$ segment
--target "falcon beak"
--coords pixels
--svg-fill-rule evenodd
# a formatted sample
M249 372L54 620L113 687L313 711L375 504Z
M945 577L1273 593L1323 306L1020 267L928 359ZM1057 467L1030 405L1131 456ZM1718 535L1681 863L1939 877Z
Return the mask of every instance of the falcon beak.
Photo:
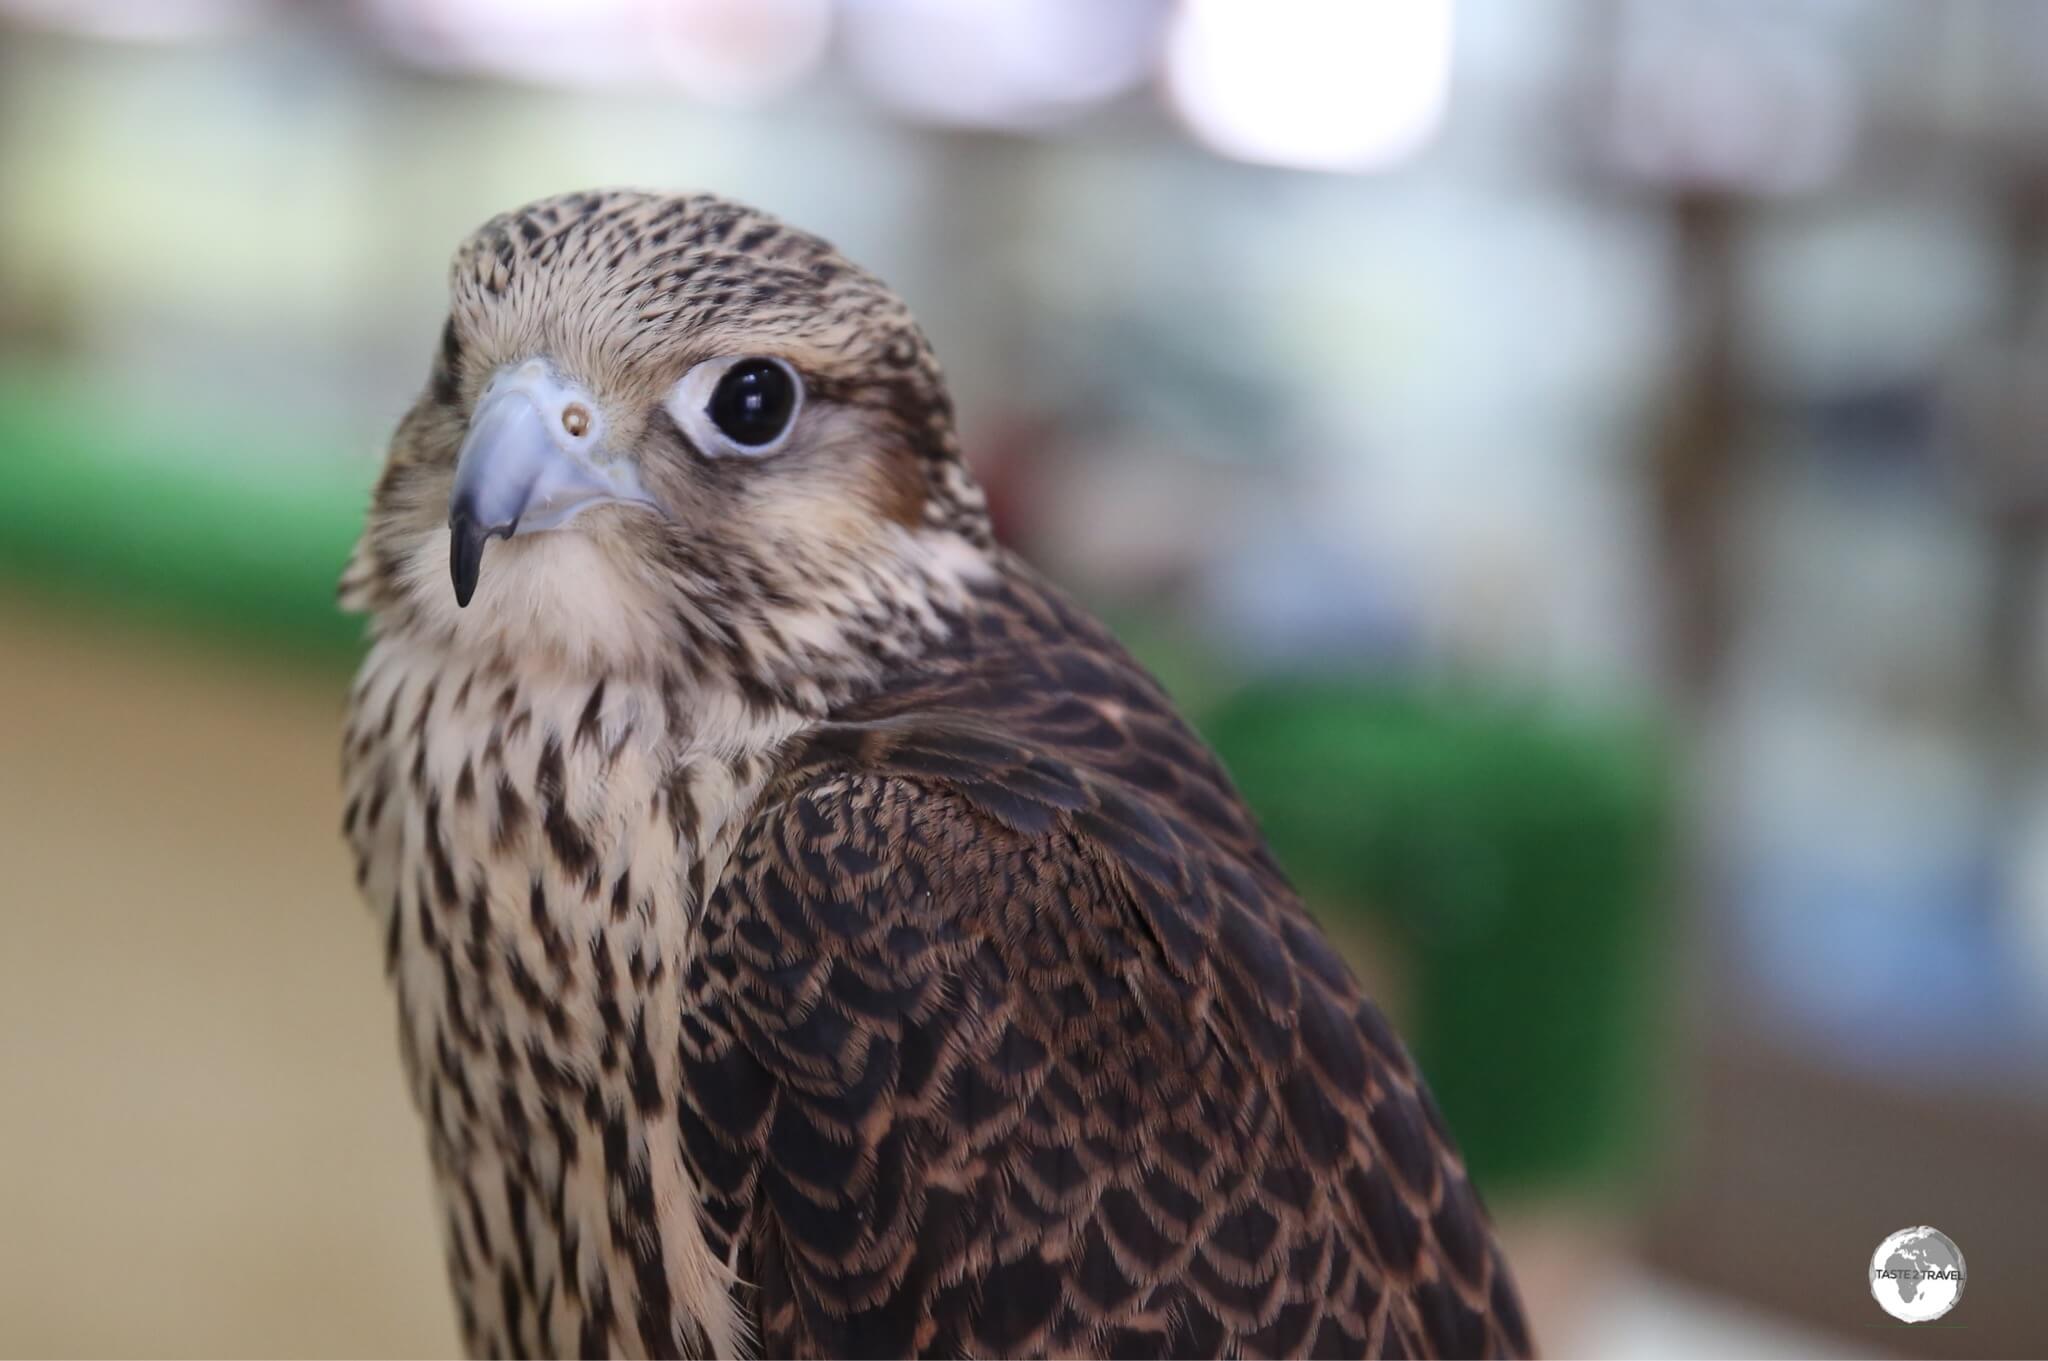
M477 587L484 548L490 539L559 528L589 506L609 502L656 503L642 486L632 461L608 453L601 408L582 388L561 378L545 361L534 359L499 370L476 405L458 460L449 512L451 576L458 606L467 607Z

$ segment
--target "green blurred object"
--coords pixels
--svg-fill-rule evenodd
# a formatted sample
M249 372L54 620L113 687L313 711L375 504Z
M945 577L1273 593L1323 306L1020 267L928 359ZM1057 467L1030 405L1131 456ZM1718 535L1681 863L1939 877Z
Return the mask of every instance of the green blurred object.
M1208 713L1205 729L1261 818L1277 856L1311 903L1325 913L1362 912L1403 947L1414 988L1405 1021L1418 1058L1480 1184L1489 1192L1531 1192L1624 1179L1644 1147L1656 1090L1667 798L1660 748L1646 728L1562 719L1492 701L1333 682L1279 681L1242 688Z
M377 463L293 446L288 431L267 447L239 413L133 411L60 374L10 371L0 375L0 464L8 471L0 505L0 569L85 603L104 600L160 618L182 629L262 642L280 652L339 662L359 652L364 626L335 609L335 585L358 532Z

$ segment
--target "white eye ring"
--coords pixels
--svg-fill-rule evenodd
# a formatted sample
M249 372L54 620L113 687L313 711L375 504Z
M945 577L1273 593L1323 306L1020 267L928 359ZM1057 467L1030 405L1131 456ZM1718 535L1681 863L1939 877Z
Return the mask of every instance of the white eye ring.
M787 442L802 412L805 386L796 370L782 359L759 355L736 355L716 358L698 363L676 383L665 402L665 409L692 444L707 457L757 458L780 450ZM749 443L738 438L713 415L713 407L729 374L744 364L758 380L763 376L758 366L771 365L786 380L787 411L773 437Z

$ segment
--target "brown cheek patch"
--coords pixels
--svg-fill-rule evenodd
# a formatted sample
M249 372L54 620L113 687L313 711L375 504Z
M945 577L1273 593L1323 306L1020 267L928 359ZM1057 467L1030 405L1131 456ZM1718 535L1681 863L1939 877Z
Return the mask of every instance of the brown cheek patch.
M878 483L868 475L869 467L846 468L840 476L810 479L800 484L765 484L746 517L748 523L771 541L786 538L791 552L823 546L836 551L864 552L876 539L878 527Z
M881 517L913 529L921 524L928 491L926 477L915 456L895 444L869 459L868 481L875 511Z
M814 442L806 454L805 475L835 484L832 496L857 500L877 519L913 528L921 526L930 484L925 470L891 413L842 405L825 405L843 400L840 390L826 381L813 380L808 397L821 404Z

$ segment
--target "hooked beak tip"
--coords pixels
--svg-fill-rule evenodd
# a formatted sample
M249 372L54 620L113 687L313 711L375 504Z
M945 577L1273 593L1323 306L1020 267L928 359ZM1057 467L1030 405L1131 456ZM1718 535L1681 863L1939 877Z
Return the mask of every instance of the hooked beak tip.
M458 607L465 609L473 597L480 579L481 560L488 541L494 537L509 537L514 525L484 526L464 507L453 512L449 520L450 538L449 558L451 578Z

